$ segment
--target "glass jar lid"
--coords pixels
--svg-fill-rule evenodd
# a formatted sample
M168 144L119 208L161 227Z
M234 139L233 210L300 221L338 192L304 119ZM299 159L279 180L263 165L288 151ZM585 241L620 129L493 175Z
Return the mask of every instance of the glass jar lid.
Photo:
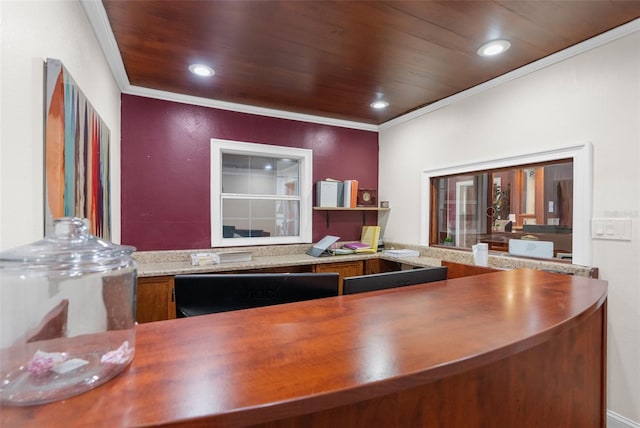
M89 234L89 220L75 217L67 217L54 220L53 232L41 240L29 244L4 251L0 253L0 270L20 270L34 274L41 273L49 275L74 276L86 273L105 272L118 269L136 264L130 254L136 251L135 247L114 244Z

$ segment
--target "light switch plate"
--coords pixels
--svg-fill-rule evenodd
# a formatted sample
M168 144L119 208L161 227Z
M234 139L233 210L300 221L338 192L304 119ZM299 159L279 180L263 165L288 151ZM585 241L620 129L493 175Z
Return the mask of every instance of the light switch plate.
M632 220L629 218L592 218L592 239L617 240L631 240L632 236L631 229Z

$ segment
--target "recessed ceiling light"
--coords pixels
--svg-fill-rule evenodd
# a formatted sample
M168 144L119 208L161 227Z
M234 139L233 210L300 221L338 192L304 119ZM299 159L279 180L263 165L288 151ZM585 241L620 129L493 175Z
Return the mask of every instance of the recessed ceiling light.
M505 40L495 40L485 44L478 49L477 54L481 56L492 56L500 54L509 49L511 45L509 41Z
M194 74L199 75L197 76L208 77L212 76L216 73L215 72L212 68L206 65L200 64L192 64L189 66L189 70Z
M389 106L389 103L386 101L380 100L371 103L370 106L375 109L383 109Z

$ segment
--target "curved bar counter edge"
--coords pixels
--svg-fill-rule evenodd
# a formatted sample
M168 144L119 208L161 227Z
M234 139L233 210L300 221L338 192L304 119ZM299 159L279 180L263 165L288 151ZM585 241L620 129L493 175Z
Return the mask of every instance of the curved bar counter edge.
M114 379L90 391L59 402L33 407L1 407L1 426L123 426L318 427L547 427L605 427L606 406L606 281L525 269L520 269L373 292L137 325L136 354L130 367Z

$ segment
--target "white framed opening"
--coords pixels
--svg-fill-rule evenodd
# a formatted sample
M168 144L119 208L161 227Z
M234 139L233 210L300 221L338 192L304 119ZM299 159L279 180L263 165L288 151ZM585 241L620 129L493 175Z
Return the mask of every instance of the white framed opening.
M420 244L428 247L430 240L431 221L430 214L431 188L430 183L432 178L450 175L469 173L482 170L489 170L567 159L573 159L573 207L572 264L590 266L592 262L592 251L591 230L593 174L593 150L591 142L578 145L567 146L551 150L529 153L521 155L450 166L423 171L421 177L421 207Z
M307 149L216 139L211 139L210 185L211 201L211 247L266 245L272 245L311 242L312 196L312 151Z

